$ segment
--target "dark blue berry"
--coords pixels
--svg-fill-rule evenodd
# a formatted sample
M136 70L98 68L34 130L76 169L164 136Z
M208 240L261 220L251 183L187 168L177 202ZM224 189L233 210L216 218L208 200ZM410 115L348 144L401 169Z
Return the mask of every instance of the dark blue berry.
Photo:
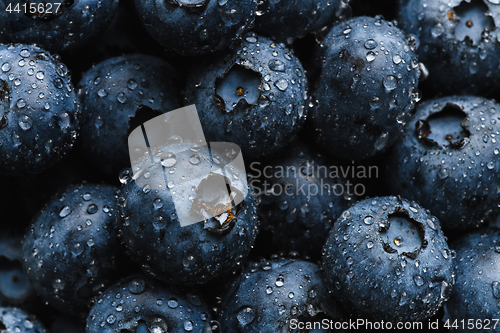
M292 44L296 38L301 38L311 33L315 33L326 30L338 19L342 19L350 15L350 8L347 3L350 1L336 0L290 0L286 1L264 0L259 3L254 31L262 35L267 36L277 41Z
M45 171L61 159L72 149L73 143L76 138L79 121L79 107L67 67L56 58L37 46L18 44L0 45L0 173L10 175L22 175L35 174Z
M307 82L302 65L291 51L269 39L251 33L246 35L244 42L231 53L212 62L203 64L191 71L185 93L187 103L196 105L204 131L208 141L223 141L236 143L242 150L245 158L253 158L272 154L285 146L300 129L306 115Z
M117 233L116 224L118 215L116 209L115 188L111 186L83 184L78 186L71 186L64 192L53 198L37 216L26 234L23 245L24 268L28 277L37 293L53 306L65 313L72 313L77 314L86 310L89 301L111 283L117 249Z
M456 321L480 319L484 324L489 320L492 331L498 331L498 327L493 329L496 320L500 314L500 307L498 301L500 297L500 274L497 268L500 262L500 235L498 231L487 229L472 232L454 241L450 246L457 252L453 262L457 276L455 284L448 301L445 305L446 313L445 319L451 324ZM475 322L466 332L484 332L483 327L476 326Z
M226 332L243 332L247 333L270 332L288 332L293 319L303 322L323 316L335 321L340 320L344 315L342 309L324 286L319 267L313 263L305 261L280 258L272 261L251 262L244 272L232 283L222 301L220 312L221 331Z
M88 160L97 167L109 173L117 174L122 169L130 166L130 160L128 150L128 137L132 130L149 119L180 107L180 103L177 90L172 81L176 71L168 63L156 57L140 54L132 54L106 60L91 68L80 81L78 93L82 106L81 148L85 153Z
M31 44L35 43L48 50L55 53L75 47L81 46L100 33L108 26L118 5L118 0L108 0L104 1L96 0L29 0L23 1L9 0L0 2L0 20L2 24L0 29L12 42Z
M403 31L390 22L378 18L364 17L355 17L333 27L322 43L319 56L323 63L315 96L318 105L311 111L311 124L316 132L318 142L328 152L339 157L350 159L365 159L376 155L386 150L398 140L404 124L409 118L419 94L417 89L420 73L418 62L413 45Z
M155 163L151 164L144 162L138 164L132 179L126 174L122 174L123 187L118 203L124 216L120 230L122 238L130 256L148 273L161 280L175 284L185 284L204 283L226 273L238 264L249 252L257 234L257 223L255 203L250 188L245 187L245 173L235 168L225 168L225 181L231 189L231 194L244 199L239 205L230 200L227 190L206 191L208 182L215 181L224 175L218 166L226 157L213 150L194 144L183 143L166 145L152 152ZM199 223L181 226L182 218L187 215L196 218ZM205 217L207 213L211 213L212 217Z
M418 105L415 117L406 125L402 140L395 145L387 165L388 172L391 176L391 182L387 183L393 193L418 202L438 217L444 229L450 230L471 228L480 224L497 213L499 208L500 196L499 188L500 176L497 171L500 164L500 149L498 145L497 138L500 133L500 106L492 100L468 96L454 96L430 100Z
M335 165L329 164L323 155L314 152L312 148L294 140L286 151L284 156L279 156L265 163L251 163L252 172L255 167L259 177L252 181L253 187L259 201L258 212L274 235L273 243L280 244L285 251L298 251L302 254L310 254L319 253L333 224L343 211L348 208L349 202L352 198L348 192L353 190L346 187L346 181L340 174L336 174L334 170Z
M500 3L493 1L474 0L470 1L449 0L437 0L433 1L419 0L400 0L399 19L402 29L417 36L421 40L421 45L418 50L419 59L424 63L429 72L428 80L433 89L441 92L453 94L465 93L474 94L485 92L499 86L500 82L500 45L498 41L497 32L499 24Z
M438 220L421 207L404 199L393 197L380 197L361 201L344 212L332 229L323 248L322 267L326 278L325 282L329 289L355 318L370 318L376 320L401 321L421 321L434 315L444 302L454 282L454 275L452 267L452 257Z
M0 330L4 332L29 333L48 333L44 326L38 319L24 311L18 308L10 307L0 307Z
M210 315L208 307L203 299L195 293L186 292L165 286L158 282L135 275L121 280L106 290L92 308L87 318L86 333L113 333L118 332L122 333L175 332L209 332Z
M254 22L257 5L256 0L167 0L163 1L149 0L135 0L136 9L144 26L151 36L165 48L187 56L201 55L226 49L237 41L250 27Z

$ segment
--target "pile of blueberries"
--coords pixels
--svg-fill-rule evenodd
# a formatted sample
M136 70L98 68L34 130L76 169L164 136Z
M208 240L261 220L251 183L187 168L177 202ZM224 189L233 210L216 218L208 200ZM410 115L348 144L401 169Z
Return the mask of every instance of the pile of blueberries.
M0 6L0 333L156 333L181 332L246 333L327 332L379 329L437 329L441 331L500 332L500 76L500 0L4 0ZM170 111L194 105L206 140L190 139L167 117ZM207 190L206 184L223 178L228 191ZM215 142L233 143L232 149L214 151ZM139 143L131 133L142 128L147 142ZM237 154L243 156L245 169L230 163ZM199 223L182 225L185 215L198 218ZM164 139L161 128L174 135Z

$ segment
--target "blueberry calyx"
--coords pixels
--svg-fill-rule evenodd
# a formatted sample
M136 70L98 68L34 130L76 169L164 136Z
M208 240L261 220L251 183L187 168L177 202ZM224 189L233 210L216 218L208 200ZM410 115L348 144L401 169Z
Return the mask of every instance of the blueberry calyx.
M232 230L235 224L236 218L239 213L244 207L244 195L238 189L231 187L229 179L220 175L212 173L206 178L201 181L196 190L196 198L193 203L191 210L192 214L199 216L204 219L204 229L217 234L225 234ZM212 182L219 183L221 176L226 184L227 191L213 191L219 187L209 184ZM207 188L212 189L209 193L205 193ZM239 205L234 203L239 201Z
M489 32L496 29L494 21L490 13L488 15L489 7L481 0L475 0L468 2L462 1L459 6L454 7L452 12L450 10L447 14L449 21L456 21L456 24L454 33L456 39L472 46L474 45L478 45L485 36L489 36Z
M215 85L214 97L219 107L227 112L230 112L237 109L245 110L249 107L257 104L261 95L260 87L262 78L260 74L249 68L239 65L232 65L222 76L218 76Z
M425 233L425 228L423 224L419 223L412 218L407 210L401 206L396 206L393 212L389 214L384 221L379 222L378 232L380 236L379 238L382 244L384 251L391 254L396 252L411 259L415 259L421 250L424 250L428 244L424 237ZM394 230L391 229L391 225L394 225ZM394 244L395 248L390 245Z
M170 3L176 5L180 7L193 8L200 8L205 6L208 4L209 0L166 0Z
M466 114L458 105L451 103L447 103L444 108L437 112L431 114L425 119L418 120L415 124L415 132L419 140L429 146L442 148L447 147L458 149L465 147L469 140L470 132L468 129L469 120Z

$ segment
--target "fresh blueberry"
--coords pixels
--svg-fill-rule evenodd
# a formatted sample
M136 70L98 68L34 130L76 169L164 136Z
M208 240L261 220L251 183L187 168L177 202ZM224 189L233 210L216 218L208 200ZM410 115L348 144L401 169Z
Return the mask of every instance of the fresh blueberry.
M500 194L497 187L500 182L500 175L497 170L500 165L500 156L497 138L500 133L500 105L491 100L468 96L454 96L430 100L418 105L414 118L406 125L402 140L396 144L386 167L392 178L388 185L393 193L418 202L438 217L444 229L451 230L471 228L480 224L499 212Z
M428 211L413 202L394 197L379 197L361 201L345 211L335 224L328 237L323 249L322 268L325 275L327 286L334 295L348 310L355 318L366 318L391 321L421 321L434 315L444 302L454 282L454 275L452 267L452 256L437 218L430 215Z
M62 158L71 150L77 134L80 110L67 67L40 47L20 44L0 45L0 173L18 176L41 173L49 168Z
M423 0L400 0L399 19L402 29L417 36L421 40L421 45L418 50L419 59L424 63L429 72L429 81L433 89L444 93L457 94L461 93L476 94L490 90L500 85L500 44L497 37L498 27L500 23L500 3L495 1L472 0L468 1L452 0L454 1L442 0L429 1Z
M130 166L130 160L128 150L128 137L132 130L146 121L156 116L181 107L177 89L172 80L175 75L175 70L166 62L156 57L140 54L132 54L109 59L98 64L87 72L78 85L78 94L82 107L81 148L89 161L95 166L109 173L116 174L122 169Z
M0 331L8 333L12 332L21 333L48 333L44 326L38 319L24 311L18 308L10 307L0 307Z
M64 192L53 198L39 214L25 235L23 246L24 269L34 288L40 296L56 308L65 313L79 314L87 309L88 302L110 284L117 250L117 235L116 224L118 215L116 209L115 188L111 186L85 184L70 187Z
M250 27L254 23L257 4L255 0L166 0L162 1L150 0L135 0L136 9L145 28L154 39L168 50L172 50L182 55L189 56L199 55L224 50L236 42Z
M208 141L220 141L233 142L240 146L246 158L254 158L273 154L285 146L300 129L306 115L307 82L302 65L292 52L282 44L278 44L269 39L251 33L246 35L245 40L239 47L224 57L219 57L216 61L203 64L191 71L185 93L188 104L195 104Z
M118 0L108 0L104 1L96 0L9 0L0 2L0 19L2 23L0 29L12 42L31 44L35 43L47 50L55 53L75 47L81 46L100 33L108 26L118 5Z
M339 157L356 160L369 158L383 152L398 140L404 124L409 118L419 94L417 89L420 72L418 61L415 52L415 46L411 39L401 30L392 23L379 18L363 17L356 17L336 25L332 28L321 45L319 58L323 61L318 87L315 93L317 105L311 112L311 124L316 132L318 142L327 151Z
M500 296L500 273L497 268L500 263L500 235L498 231L487 229L469 233L453 242L450 246L457 252L453 263L457 274L456 282L450 296L449 301L445 304L446 314L445 318L450 325L463 320L474 320L473 326L468 326L467 332L484 332L488 321L490 328L493 332L498 332L498 326L494 330L495 320L498 320L500 313L500 306L498 300ZM475 325L478 318L486 325L481 327Z
M281 244L282 249L286 251L298 251L303 255L319 254L322 246L333 224L343 211L347 209L352 196L348 192L353 190L346 187L346 181L341 175L334 172L335 165L329 164L323 155L314 152L312 148L305 145L300 142L292 142L286 152L284 156L279 156L265 163L253 163L252 171L257 170L257 177L252 182L254 190L260 203L257 212L263 219L274 235L273 243Z
M256 237L258 223L253 195L242 179L246 176L242 171L235 168L222 171L218 166L226 160L225 156L195 144L181 143L166 145L152 152L154 161L158 160L158 164L139 163L132 179L129 173L122 173L121 180L124 184L118 202L123 218L120 233L130 256L149 274L168 283L179 284L204 283L226 273L239 263L248 254ZM231 190L232 197L245 198L238 204L231 200L226 189L205 191L211 182L216 182L222 178ZM197 217L200 223L181 226L179 214ZM168 183L164 186L160 184L161 188L154 184L160 179L164 181L167 174ZM206 213L211 213L213 217L207 218Z
M327 30L334 23L336 19L341 19L350 16L350 8L348 5L349 0L306 0L308 1L298 0L279 1L271 0L260 0L254 30L261 35L270 37L274 40L290 44L297 38L301 38L309 34Z
M319 267L315 263L299 260L292 260L284 258L277 258L273 260L250 263L244 272L232 283L222 301L220 313L221 332L243 332L248 333L269 332L289 332L293 319L303 322L324 315L330 320L339 321L344 315L342 309L324 286Z
M134 275L121 280L106 290L92 308L87 318L86 333L128 333L135 332L139 333L158 332L209 332L210 313L205 301L199 296L191 292L186 293L163 285L158 282L144 278L138 275Z
M0 233L0 303L4 306L21 306L26 305L31 302L34 303L35 293L22 267L22 237L11 233L4 231Z

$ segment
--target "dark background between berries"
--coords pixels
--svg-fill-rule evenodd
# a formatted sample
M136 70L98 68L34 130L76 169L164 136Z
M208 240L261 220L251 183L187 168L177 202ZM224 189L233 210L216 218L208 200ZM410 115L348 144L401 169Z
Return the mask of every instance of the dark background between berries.
M70 185L80 184L84 182L122 187L118 175L104 172L86 160L81 141L77 139L75 146L68 156L46 171L38 175L22 178L0 176L0 232L4 231L19 237L24 234L35 217L56 193L60 193ZM70 71L73 84L76 87L86 72L94 65L109 58L136 53L146 54L160 58L175 66L177 74L172 80L175 87L185 87L187 75L194 64L217 58L218 53L194 57L185 57L167 51L151 37L143 26L134 8L133 0L120 0L116 15L108 28L81 48L60 52L60 61L66 65ZM32 292L26 300L1 300L0 306L17 306L35 315L53 333L82 333L85 329L85 319L73 317L64 314L47 304ZM261 263L264 267L262 259L280 261L289 259L276 259L283 256L320 263L321 255L319 250L300 257L300 251L289 253L284 251L285 247L276 241L276 237L271 228L262 227L247 258L247 262ZM221 310L224 295L245 268L237 267L226 276L211 282L204 286L193 287L190 292L196 292L202 295L207 303L211 318L217 320ZM390 21L397 19L398 0L351 0L352 16L369 16L382 15L385 20ZM387 185L392 176L384 173L391 150L370 159L355 163L356 165L379 166L380 178L363 181L367 191L364 197L373 197L393 195ZM290 46L305 68L311 85L314 84L316 65L313 50L316 44L315 36L310 35L294 40ZM116 280L141 272L141 265L124 258L119 258L116 264ZM317 147L306 125L298 135L298 140L310 147L311 154L322 153L321 148ZM442 96L424 80L418 85L424 101ZM450 229L444 232L450 246L461 240L466 233ZM4 271L3 264L21 260L11 257L0 250L0 276ZM500 102L500 94L498 90L477 93L476 95ZM339 159L332 160L325 153L328 164L351 166L351 161ZM445 308L440 308L438 312L427 321L445 318ZM272 162L279 161L281 156L278 152ZM0 42L8 43L4 36L0 35ZM104 308L107 304L103 303L97 309ZM265 158L259 162L266 163ZM448 331L442 327L440 331ZM491 227L497 227L492 222Z

